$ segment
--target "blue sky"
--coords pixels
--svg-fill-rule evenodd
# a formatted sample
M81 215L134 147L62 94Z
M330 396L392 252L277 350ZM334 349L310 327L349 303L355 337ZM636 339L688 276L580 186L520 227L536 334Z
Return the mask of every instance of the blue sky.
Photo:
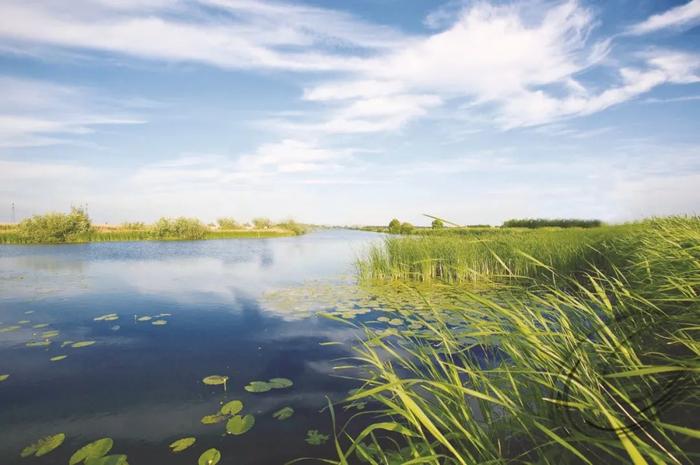
M582 217L621 221L654 215L699 213L700 197L700 0L532 1L511 2L392 0L289 2L245 0L0 0L0 221L9 221L12 201L18 217L87 203L96 222L151 221L161 216L197 216L207 221L226 215L245 220L257 216L331 224L383 224L393 217L426 225L424 212L465 224L498 223L510 217Z

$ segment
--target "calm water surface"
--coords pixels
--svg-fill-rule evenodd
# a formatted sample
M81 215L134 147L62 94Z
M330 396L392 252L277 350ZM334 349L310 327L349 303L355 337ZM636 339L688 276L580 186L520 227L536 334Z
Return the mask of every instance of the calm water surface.
M200 453L213 446L223 453L221 464L278 464L300 456L332 454L332 443L317 448L304 443L307 430L315 429L327 434L332 433L328 412L321 412L328 396L338 400L354 387L352 382L332 376L333 359L348 354L335 346L319 346L319 341L346 340L353 336L345 326L319 317L306 318L267 306L263 297L267 291L299 285L308 280L333 279L353 274L353 262L379 235L351 231L324 231L293 238L180 242L136 242L46 246L0 246L0 330L24 320L19 330L0 334L0 374L11 374L0 386L0 464L62 464L83 444L105 436L115 439L114 453L128 454L130 465L196 464ZM225 423L202 425L200 418L217 412L223 400L242 399L245 413L256 415L255 428L241 436L225 436ZM68 436L64 445L44 457L19 459L20 450L40 437L61 432ZM247 382L285 376L295 381L293 388L254 394L243 389ZM168 443L185 436L196 436L197 444L180 454L171 454ZM49 329L61 332L48 347L26 347L26 343ZM202 378L214 374L229 375L228 391L201 383ZM134 316L149 316L169 313L164 327L136 321ZM285 406L293 406L296 415L282 422L272 418L271 413ZM95 345L82 348L60 347L64 341L95 340ZM94 317L117 312L117 321L94 321ZM68 359L50 363L50 357L66 354ZM38 324L49 324L47 328L31 328Z

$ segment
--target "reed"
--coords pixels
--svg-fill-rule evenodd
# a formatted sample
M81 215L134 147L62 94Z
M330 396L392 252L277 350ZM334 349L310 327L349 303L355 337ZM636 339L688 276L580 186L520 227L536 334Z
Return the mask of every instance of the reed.
M503 262L534 278L480 294L462 286L458 292L461 304L456 308L404 313L403 318L423 329L386 332L364 326L364 338L356 349L356 363L362 368L361 387L347 399L348 403L367 401L374 407L360 414L369 425L357 434L345 424L336 434L337 458L328 462L343 464L359 459L373 464L613 464L697 464L698 416L700 409L700 348L698 318L700 311L700 218L666 218L626 228L601 231L601 236L576 235L587 247L575 245L573 238L558 232L551 241L538 235L508 243L514 250L451 243L443 250L438 243L403 238L400 243L389 240L384 251L372 250L365 265L373 270L382 265L390 279L401 258L434 258L462 265L458 258L467 257L474 274L485 273L488 281ZM432 273L433 265L416 273L401 270L399 276L405 283ZM527 255L516 261L518 245L528 248ZM587 248L599 251L596 259L583 250ZM439 277L456 280L460 275L447 274Z

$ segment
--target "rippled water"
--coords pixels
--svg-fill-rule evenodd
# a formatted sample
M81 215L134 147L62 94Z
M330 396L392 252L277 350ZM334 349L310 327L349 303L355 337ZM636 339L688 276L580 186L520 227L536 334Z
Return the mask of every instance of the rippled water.
M263 295L268 291L302 284L308 280L330 280L353 274L353 262L378 235L351 231L324 231L293 238L178 242L135 242L48 246L0 246L0 330L24 321L18 331L0 332L0 374L11 374L0 386L0 464L65 464L72 453L85 443L106 436L116 441L112 453L128 454L130 465L195 464L201 452L213 446L222 451L222 464L276 464L301 456L332 454L332 443L317 447L304 443L309 428L331 434L330 415L320 411L326 404L325 395L337 400L354 387L352 382L331 376L333 359L347 354L335 346L319 346L322 341L348 339L353 335L344 325L318 317L307 318L266 304ZM199 419L217 411L222 401L240 398L257 420L252 430L241 436L225 435L225 424L203 425ZM43 457L19 459L19 450L42 436L65 432L67 440L59 449ZM242 389L247 382L285 376L295 381L293 388L254 394ZM50 330L61 331L49 347L26 347L35 334ZM171 454L167 444L184 436L196 436L197 444L180 454ZM229 375L228 391L201 383L202 378L214 374ZM135 316L164 314L168 323L162 327L135 320ZM272 418L272 412L285 406L294 407L295 416L282 422ZM63 341L95 340L95 345L83 348L59 347ZM93 321L96 316L117 312L117 321ZM51 363L50 357L65 354L67 359ZM38 324L49 324L47 328L32 328Z

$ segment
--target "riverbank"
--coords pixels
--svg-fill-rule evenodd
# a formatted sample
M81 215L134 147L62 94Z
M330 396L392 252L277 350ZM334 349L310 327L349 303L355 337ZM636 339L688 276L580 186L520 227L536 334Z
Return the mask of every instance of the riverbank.
M357 264L361 281L386 282L409 288L432 283L453 296L451 305L442 305L415 287L415 292L424 299L428 311L399 304L384 318L359 327L365 331L364 342L355 348L357 365L362 366L361 387L345 400L350 405L365 401L375 417L359 434L350 434L350 444L339 444L339 465L356 455L372 463L534 463L585 464L618 463L695 463L698 457L691 445L700 437L698 388L700 384L700 341L697 324L700 311L700 217L656 219L623 226L512 234L504 231L486 237L390 237Z

